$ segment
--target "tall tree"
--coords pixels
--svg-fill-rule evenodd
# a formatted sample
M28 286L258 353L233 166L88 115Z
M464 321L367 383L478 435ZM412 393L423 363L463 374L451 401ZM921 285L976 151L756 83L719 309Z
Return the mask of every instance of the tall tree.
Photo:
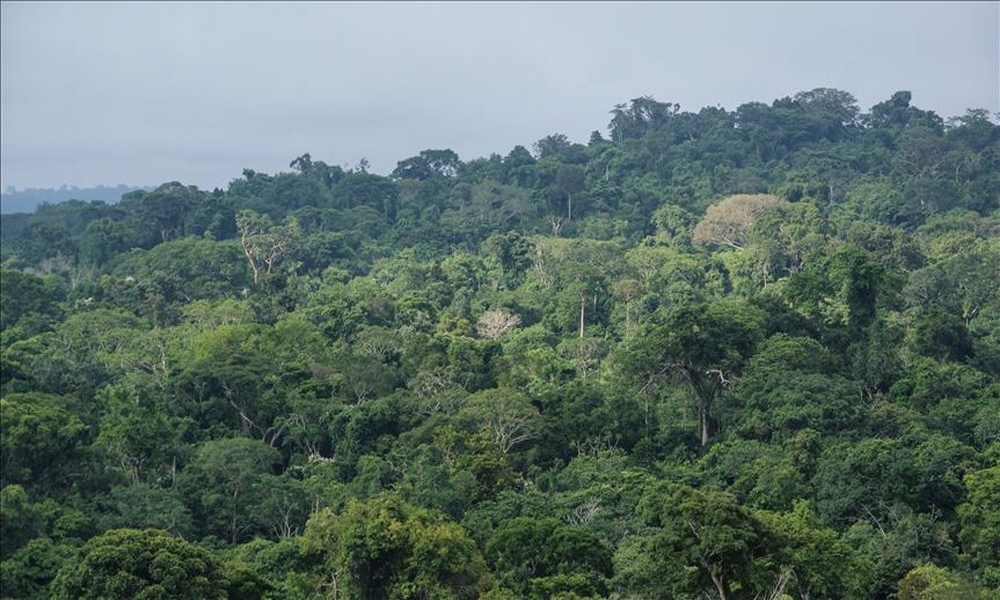
M672 309L661 322L651 327L645 336L619 358L625 371L631 374L643 393L662 379L678 378L690 388L699 424L700 444L706 446L713 432L719 400L724 389L740 372L744 363L751 355L762 330L763 314L749 306L730 303L712 303L708 304L685 304Z

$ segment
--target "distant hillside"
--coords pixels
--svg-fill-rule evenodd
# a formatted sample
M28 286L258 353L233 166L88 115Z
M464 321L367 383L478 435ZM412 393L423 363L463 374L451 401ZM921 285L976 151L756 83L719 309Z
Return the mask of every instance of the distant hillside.
M39 205L44 203L55 204L74 199L87 201L100 200L109 203L117 203L123 195L129 192L141 189L151 189L120 184L114 187L102 186L83 188L64 185L59 189L45 188L29 188L21 190L10 188L0 195L0 214L25 213L32 213Z

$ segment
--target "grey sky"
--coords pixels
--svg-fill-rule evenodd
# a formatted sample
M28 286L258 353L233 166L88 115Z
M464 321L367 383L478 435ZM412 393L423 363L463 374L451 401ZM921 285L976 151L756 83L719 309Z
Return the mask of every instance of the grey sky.
M353 166L365 156L376 173L388 173L401 160L428 148L452 148L465 160L530 144L554 132L585 143L593 129L605 131L613 105L647 94L694 112L709 105L733 109L747 101L767 101L821 86L852 92L864 111L902 89L913 91L913 104L948 118L977 107L1000 112L1000 2L776 3L286 3L106 3L2 2L1 15L0 187L47 187L125 183L145 186L175 179L204 188L223 187L246 168L275 173L304 151L330 164Z

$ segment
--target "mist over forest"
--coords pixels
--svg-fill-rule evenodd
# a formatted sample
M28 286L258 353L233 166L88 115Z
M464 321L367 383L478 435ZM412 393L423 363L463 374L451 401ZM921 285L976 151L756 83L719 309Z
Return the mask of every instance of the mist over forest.
M820 87L775 100L692 112L646 95L617 104L586 141L558 133L467 161L448 148L429 148L402 160L387 176L328 164L305 150L277 174L244 169L223 189L206 190L174 180L151 188L25 190L3 196L0 243L0 592L2 598L699 599L990 599L1000 593L1000 123L985 109L945 117L915 106L906 90L863 110L848 91ZM6 213L28 197L44 202L33 212Z

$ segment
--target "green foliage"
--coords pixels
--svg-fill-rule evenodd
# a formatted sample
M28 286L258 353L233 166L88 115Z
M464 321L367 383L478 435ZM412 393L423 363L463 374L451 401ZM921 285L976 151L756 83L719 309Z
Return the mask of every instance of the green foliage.
M926 564L913 569L900 581L898 599L903 600L945 600L965 598L986 598L986 590L976 588L959 580L946 569L930 564Z
M27 485L42 490L49 490L70 484L67 478L71 477L72 460L86 439L87 427L78 416L67 410L69 403L65 398L39 393L9 394L0 400L0 439L2 443L2 486L13 483Z
M708 304L684 304L672 310L640 340L636 340L636 350L627 350L619 359L628 377L643 391L659 379L677 377L690 388L698 416L702 446L706 445L713 430L712 420L718 418L716 405L723 390L731 379L740 373L745 362L751 354L759 338L763 323L763 315L753 307L739 302L719 302Z
M314 514L309 521L302 539L302 551L322 556L325 584L350 598L475 598L490 587L490 578L482 557L464 531L454 523L443 522L428 512L413 506L392 495L383 495L363 502L355 500L349 502L340 515L327 510Z
M3 269L0 273L0 278L3 282L2 293L3 301L0 305L0 329L3 333L2 342L3 347L7 347L11 342L29 337L45 330L52 321L59 316L58 302L64 295L64 290L57 279L50 277L43 278L36 275L15 270Z
M967 473L963 479L968 492L968 500L958 508L959 521L961 526L959 537L966 555L972 566L982 570L983 575L991 587L1000 587L1000 574L996 566L1000 560L1000 515L997 514L996 507L1000 501L1000 466L993 466L986 469Z
M203 531L234 544L242 540L249 534L262 528L259 511L266 498L274 491L272 470L281 457L277 451L260 441L240 438L206 441L198 450L192 461L180 475L177 482Z
M917 491L910 485L917 475L916 467L910 452L899 440L870 438L856 444L846 443L830 446L821 457L813 483L816 488L816 508L828 523L833 524L841 520L873 516L876 520L886 517L895 502L914 503Z
M66 599L87 597L116 599L225 598L225 579L216 562L206 550L160 530L117 529L109 531L88 541L72 560L61 568L53 584L53 598Z
M776 100L692 111L645 96L617 105L609 113L609 140L596 131L585 146L557 133L505 153L463 161L451 149L429 149L399 162L390 177L325 164L304 153L273 175L249 170L211 194L177 182L126 194L119 204L71 201L0 220L0 492L3 542L0 564L4 597L225 595L236 598L394 597L579 598L796 598L987 597L998 588L995 466L1000 438L1000 224L1000 125L983 109L947 121L914 106L905 90L864 112L848 92L820 87ZM147 546L170 548L159 581L142 566ZM181 581L186 559L214 549L180 593L162 587ZM114 557L106 567L85 562L89 555ZM101 545L119 540L127 556ZM160 531L199 541L193 547Z
M4 540L0 550L0 564L5 564L9 561L31 561L38 553L47 554L50 546L56 545L56 555L64 554L67 548L79 544L81 539L93 535L94 525L89 517L77 508L49 498L34 502L22 486L12 483L0 490L0 536ZM11 566L4 576L21 577L20 568ZM54 570L44 572L50 580ZM23 551L20 559L12 558ZM49 561L42 556L38 559L42 562Z
M114 487L105 498L99 500L106 529L160 529L179 536L190 538L194 532L194 523L190 512L176 488L162 488L140 483L131 485Z
M834 359L826 349L810 338L789 338L782 333L768 339L763 348L753 358L744 376L733 389L732 396L740 403L733 426L734 431L743 436L786 441L800 430L808 428L827 434L837 434L855 429L862 424L862 406L859 397L857 384L830 372L836 370Z
M61 568L73 559L73 548L66 544L57 543L47 537L37 537L0 562L0 584L5 598L49 598L47 587Z
M501 524L485 545L486 557L502 585L525 598L547 598L558 592L572 592L587 596L606 593L606 580L611 576L611 553L594 534L579 526L565 524L553 519L536 519L528 517L519 517Z
M807 501L796 501L791 511L786 513L760 512L755 513L769 535L773 536L781 550L768 559L780 570L790 573L791 577L785 589L789 592L796 592L799 597L846 598L859 591L853 590L850 569L855 558L850 546L843 542L835 530L822 525L819 517Z
M538 437L540 426L540 418L537 410L524 396L513 390L497 389L479 392L470 398L464 411L475 426L478 433L488 440L501 454L507 454L520 445Z
M761 524L728 493L710 489L695 489L680 485L672 490L662 489L646 495L638 508L651 529L639 546L650 554L644 569L630 569L625 583L633 590L661 590L675 596L694 596L713 592L723 597L751 597L762 589L766 576L762 571L771 542Z

